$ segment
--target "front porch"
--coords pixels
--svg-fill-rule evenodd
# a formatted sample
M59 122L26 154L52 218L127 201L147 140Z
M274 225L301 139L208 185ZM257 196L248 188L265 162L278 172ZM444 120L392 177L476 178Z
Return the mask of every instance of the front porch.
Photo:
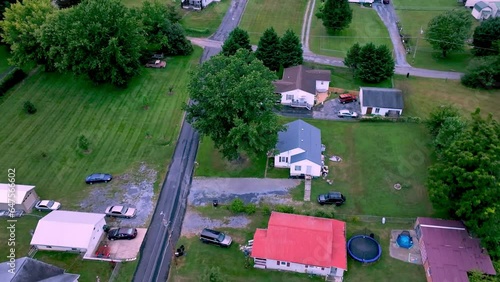
M309 110L311 110L313 105L306 103L308 102L297 100L292 100L292 101L287 103L283 103L283 105L293 107L301 108L305 108Z

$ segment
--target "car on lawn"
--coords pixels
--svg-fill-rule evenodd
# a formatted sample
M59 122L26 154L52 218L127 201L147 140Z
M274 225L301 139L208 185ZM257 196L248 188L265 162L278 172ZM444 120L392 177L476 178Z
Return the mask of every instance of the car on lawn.
M318 203L321 205L330 204L334 204L337 206L339 206L343 204L346 200L346 198L342 193L338 192L331 192L324 194L320 194L317 199Z
M137 234L137 229L135 228L125 227L121 227L119 228L114 228L109 230L107 236L108 240L117 240L126 239L130 240L136 238Z
M122 205L113 205L115 206L110 206L106 208L105 213L106 215L112 217L134 218L136 215L137 210L134 208Z
M103 173L95 173L86 177L86 180L85 180L87 184L90 184L102 182L106 183L112 180L112 175Z
M157 60L153 60L149 61L146 65L146 67L151 68L164 68L166 67L166 63L165 61Z
M50 211L57 210L61 208L61 204L58 202L51 200L39 200L35 205L35 209L37 209L39 211Z
M356 95L350 94L340 94L339 97L339 102L343 104L354 102L356 102L358 98Z
M352 118L357 118L358 116L359 115L355 112L349 110L343 109L345 110L340 110L337 115L339 118L343 118L347 117Z
M230 246L232 242L232 238L222 232L206 228L204 229L203 229L200 235L200 241L207 244L212 244L217 245L221 247L228 247Z

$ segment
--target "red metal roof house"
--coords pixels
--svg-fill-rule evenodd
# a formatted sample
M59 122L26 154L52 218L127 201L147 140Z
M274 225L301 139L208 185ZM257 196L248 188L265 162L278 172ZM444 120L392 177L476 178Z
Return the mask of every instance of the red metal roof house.
M346 237L345 238L346 223L338 220L291 214L272 212L267 229L257 229L254 235L253 245L251 256L254 260L256 268L270 269L290 271L327 276L342 277L347 268Z
M469 282L467 272L474 270L480 271L486 274L497 275L491 260L485 249L481 248L479 240L474 238L470 237L464 225L459 221L418 217L415 225L415 229L419 243L422 259L428 282Z

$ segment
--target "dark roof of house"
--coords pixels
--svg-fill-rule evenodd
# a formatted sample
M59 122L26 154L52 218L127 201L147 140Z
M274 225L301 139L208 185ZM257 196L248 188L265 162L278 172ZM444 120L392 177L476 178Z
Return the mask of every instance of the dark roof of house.
M489 8L491 9L485 2L481 1L477 2L474 6L474 9L478 10L479 11L480 11L485 8Z
M361 106L368 107L374 107L396 109L403 109L403 98L402 91L398 89L386 88L365 87L361 87L362 93Z
M293 149L300 148L304 150L304 152L291 157L291 163L297 162L303 160L308 160L321 166L321 133L319 129L299 119L289 123L285 124L286 131L278 132L278 141L276 148L280 153L292 150Z
M431 219L432 218L418 218L417 221L420 226L421 234L421 238L424 243L428 263L433 281L452 282L468 282L467 271L478 270L491 275L497 275L489 256L485 250L480 245L480 240L470 237L464 225L459 221Z
M8 262L0 263L0 281L5 282L75 282L80 276L76 274L65 273L64 269L52 265L38 260L27 257L23 257L15 260L15 272L13 273L8 271L11 267Z
M329 70L312 69L312 68L301 65L297 66L291 67L285 69L284 71L282 80L278 80L273 82L275 86L275 93L281 93L293 90L298 89L308 92L312 94L316 94L316 80L325 81L331 81L331 71Z

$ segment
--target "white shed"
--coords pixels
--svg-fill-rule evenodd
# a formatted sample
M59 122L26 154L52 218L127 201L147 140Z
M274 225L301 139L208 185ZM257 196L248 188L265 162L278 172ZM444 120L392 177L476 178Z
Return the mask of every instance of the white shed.
M9 210L11 204L14 204L14 210L22 210L27 213L31 213L32 209L39 199L39 198L35 191L35 186L29 185L25 185L0 183L0 210ZM8 202L13 201L13 203Z
M361 108L362 114L366 115L395 116L401 116L403 109L403 98L402 91L397 89L387 88L361 87L360 90L359 97Z
M472 15L475 19L480 20L484 20L489 18L492 17L492 7L491 7L486 3L482 1L478 1L474 6L472 11Z
M474 5L476 5L476 3L481 2L484 0L467 0L465 4L465 6L471 9L473 9ZM486 0L488 1L484 1L485 2L492 3L496 2L500 2L500 0Z
M41 250L68 251L72 252L89 253L93 252L96 247L99 243L104 234L103 228L106 224L105 218L105 214L90 213L70 211L62 211L59 210L51 212L40 220L38 223L31 241L31 245Z

